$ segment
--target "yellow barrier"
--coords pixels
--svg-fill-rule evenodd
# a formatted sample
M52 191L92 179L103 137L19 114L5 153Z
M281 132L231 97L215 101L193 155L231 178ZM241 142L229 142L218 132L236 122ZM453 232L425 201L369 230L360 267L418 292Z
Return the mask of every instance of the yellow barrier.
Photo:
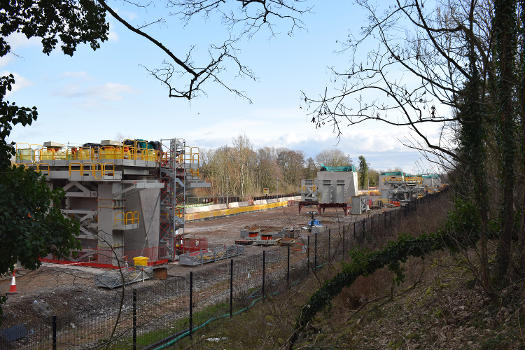
M36 167L36 172L40 172L41 171L40 167L43 166L47 166L47 175L51 174L50 173L50 167L48 163L38 163Z
M254 205L243 207L234 208L217 210L206 212L186 214L185 221L189 221L202 219L215 217L219 217L238 214L243 213L276 208L288 206L288 201L279 202L273 203L268 204Z
M74 159L75 159L75 155L76 153L76 159L81 160L91 160L93 157L93 150L90 148L80 148L75 154L72 154Z
M54 160L55 158L55 150L53 149L49 149L43 148L39 150L37 150L39 155L38 159L41 161L44 160Z
M114 164L112 163L103 163L102 166L102 176L110 176L114 177L115 175ZM105 168L109 166L111 166L110 170Z
M69 176L71 177L72 172L79 172L82 177L83 171L83 164L79 162L72 162L70 163L69 164ZM78 169L72 169L72 166L77 166L80 168Z
M140 216L138 211L130 211L126 212L120 211L121 212L116 212L114 218L114 226L116 226L120 224L128 225L135 224L139 224L140 220Z
M43 146L26 143L17 143L15 148L16 162L27 161L37 162L41 161L60 160L88 160L92 161L112 159L119 159L142 160L158 162L159 161L168 159L168 155L158 150L147 148L136 147L136 141L134 146L124 145L93 147L84 147L68 146L62 149L42 147ZM192 157L198 156L198 153L194 153Z
M93 178L98 180L103 178L103 167L102 163L90 163L90 170L92 174Z

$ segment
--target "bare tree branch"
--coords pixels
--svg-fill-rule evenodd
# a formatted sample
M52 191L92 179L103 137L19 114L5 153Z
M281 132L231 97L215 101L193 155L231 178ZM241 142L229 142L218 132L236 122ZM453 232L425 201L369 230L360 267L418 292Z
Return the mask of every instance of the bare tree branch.
M343 134L343 128L369 121L380 121L392 126L409 127L422 143L412 143L411 148L428 151L430 155L446 160L437 162L447 164L458 160L454 144L445 139L454 135L444 131L444 126L455 123L458 119L453 113L458 104L458 99L464 84L470 77L465 68L468 64L466 41L474 42L477 52L482 52L479 70L490 75L490 51L485 46L490 40L489 24L479 20L474 26L468 24L472 7L454 6L454 0L450 0L445 10L425 7L419 0L397 0L395 6L386 6L385 12L380 15L381 11L366 0L357 1L369 13L369 24L363 28L361 37L348 39L342 50L350 52L350 67L342 72L332 68L333 84L330 93L327 87L319 97L312 97L302 92L305 105L316 127L330 125L339 138ZM441 125L441 130L436 141L424 132L423 125ZM490 7L482 0L481 5L473 9L480 14L486 13ZM376 44L371 50L368 42Z
M176 9L175 14L181 15L186 23L197 15L207 16L216 13L223 17L223 21L229 27L230 35L221 45L210 44L208 50L208 62L204 64L197 64L193 62L192 57L193 46L185 55L177 54L156 38L144 31L146 27L166 21L162 17L138 26L133 26L108 5L106 0L97 0L100 5L114 18L132 32L144 38L153 44L169 57L169 60L164 60L160 68L144 68L155 78L168 88L168 97L183 98L190 100L200 92L205 94L204 85L209 82L214 83L230 92L251 102L245 93L231 86L221 75L228 69L233 69L236 77L246 77L255 81L255 75L247 66L241 63L238 57L239 51L234 45L245 36L252 36L262 28L267 27L274 36L272 20L287 21L290 27L289 34L298 28L302 28L302 22L299 17L310 9L298 7L302 0L234 0L230 1L220 0L168 0L168 5ZM138 1L124 0L135 7L145 8L151 4Z

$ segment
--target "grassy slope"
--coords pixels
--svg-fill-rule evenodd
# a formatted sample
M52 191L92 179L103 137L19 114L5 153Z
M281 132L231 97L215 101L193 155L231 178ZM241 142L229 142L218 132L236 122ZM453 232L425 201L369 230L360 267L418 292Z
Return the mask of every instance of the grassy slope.
M525 301L523 280L519 280L503 291L498 301L492 303L476 285L464 256L451 256L442 252L426 259L412 259L407 264L407 280L400 286L392 287L390 271L382 270L366 278L362 278L336 298L330 308L321 313L301 336L296 349L463 349L523 349L525 342ZM291 333L296 313L318 283L313 277L289 294L275 297L230 320L217 322L196 333L192 338L186 338L169 348L171 349L275 349L283 347ZM322 272L320 278L328 277L336 271L329 268Z

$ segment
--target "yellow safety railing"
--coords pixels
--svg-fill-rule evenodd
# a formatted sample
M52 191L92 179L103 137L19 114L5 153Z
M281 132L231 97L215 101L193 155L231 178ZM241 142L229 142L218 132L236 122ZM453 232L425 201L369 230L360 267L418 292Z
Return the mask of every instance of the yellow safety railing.
M114 177L115 175L114 163L103 163L102 166L102 175L103 177L107 176L111 176Z
M412 177L405 177L405 182L412 182L416 183L421 184L423 181L422 177L416 176Z
M404 180L402 176L386 176L383 181L386 182L403 182Z
M90 170L92 175L94 179L102 179L103 177L103 167L102 163L90 163Z
M71 162L70 164L69 162L69 167L68 172L69 170L69 175L71 178L71 174L74 172L79 172L82 177L82 175L84 170L83 167L83 163L79 162ZM75 169L72 167L76 166L74 167L78 166L79 168L80 169Z
M48 176L50 173L50 167L49 163L37 163L35 172L41 172L41 166L44 166L48 168L46 168L47 174Z
M46 160L55 160L56 156L56 151L53 147L49 149L44 147L36 151L37 152L39 161Z
M140 216L138 211L127 211L129 212L125 212L125 223L126 225L131 224L139 224Z
M116 212L114 218L114 226L121 225L128 225L139 224L140 220L140 215L138 211L129 211L125 212L123 211L119 211L121 212Z

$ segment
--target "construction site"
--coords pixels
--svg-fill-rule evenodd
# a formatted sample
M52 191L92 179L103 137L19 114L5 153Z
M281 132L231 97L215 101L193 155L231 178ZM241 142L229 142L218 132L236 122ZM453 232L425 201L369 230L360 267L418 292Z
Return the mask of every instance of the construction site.
M382 232L414 203L422 202L444 190L446 186L436 174L411 175L401 172L381 172L378 188L358 189L358 171L352 166L338 167L320 166L315 179L303 179L296 195L241 199L235 202L188 205L186 201L194 189L212 186L201 177L199 148L188 145L184 139L165 139L154 141L137 139L118 142L109 140L74 146L48 141L41 145L17 144L14 162L44 174L50 187L64 190L63 214L79 221L81 249L67 257L41 256L42 267L33 271L17 266L13 276L4 276L0 282L1 293L11 292L4 308L4 322L0 337L14 348L39 348L46 341L34 343L31 336L38 333L34 325L43 319L67 319L58 329L62 333L93 321L104 314L109 325L122 309L122 296L134 289L139 289L153 300L157 294L164 296L154 304L161 310L153 318L164 318L173 305L193 305L196 299L187 300L188 283L193 287L191 273L201 276L194 289L201 306L211 305L222 300L226 281L234 276L234 265L244 277L235 288L245 293L259 285L249 279L260 274L262 253L263 296L265 279L272 273L279 277L311 265L315 247L316 267L318 250L327 252L328 257L342 255L350 248L350 242L373 232ZM100 341L89 344L81 339L54 348L98 348ZM57 325L45 323L43 332L57 332ZM145 308L148 304L147 298L140 297ZM151 324L143 329L144 334L152 329ZM123 308L131 307L127 298ZM109 335L101 331L100 340Z

